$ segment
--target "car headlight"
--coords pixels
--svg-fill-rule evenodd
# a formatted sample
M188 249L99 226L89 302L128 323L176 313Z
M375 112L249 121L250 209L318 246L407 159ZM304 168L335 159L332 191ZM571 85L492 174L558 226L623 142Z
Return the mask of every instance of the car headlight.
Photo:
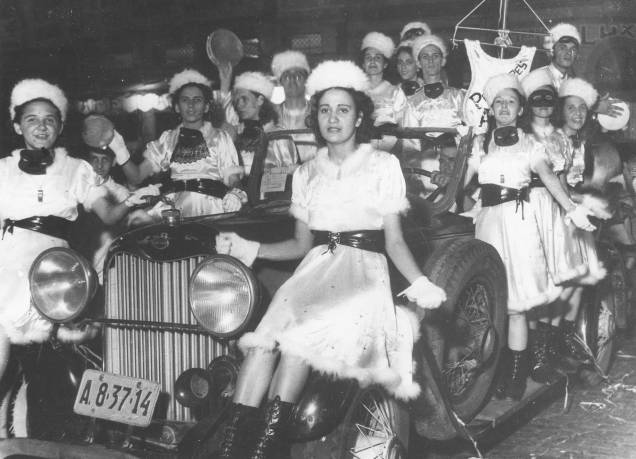
M61 323L71 321L82 312L95 293L97 285L94 272L88 261L76 252L68 248L56 247L42 252L32 263L29 274L31 297L34 305L41 314L52 322Z
M242 332L248 324L253 314L258 298L258 290L257 283L251 271L241 263L232 257L225 255L214 255L200 263L191 275L189 289L189 301L191 310L198 323L215 337L222 338L230 338Z

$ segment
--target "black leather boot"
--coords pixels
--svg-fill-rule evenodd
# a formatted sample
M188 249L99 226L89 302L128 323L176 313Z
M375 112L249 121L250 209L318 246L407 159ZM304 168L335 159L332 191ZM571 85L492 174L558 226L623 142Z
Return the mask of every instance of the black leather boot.
M534 381L541 383L550 385L558 381L560 374L551 364L548 353L549 329L550 325L539 321L535 330L529 329L529 336L530 360L530 375Z
M525 392L527 383L527 378L529 373L528 356L527 350L521 351L511 351L511 366L510 375L506 387L506 397L516 401L521 400Z
M562 348L563 356L580 364L591 363L594 358L581 338L577 335L575 322L564 320L562 326L562 330L563 334L562 338L563 350Z
M293 406L293 403L282 402L279 396L268 402L265 411L265 422L264 427L259 436L253 453L249 459L281 459L288 458L290 453L287 445L281 438L281 434L290 417Z
M244 459L247 455L249 444L248 440L250 428L254 426L258 419L260 410L258 408L240 404L233 403L230 409L229 418L224 431L224 435L219 448L218 459Z
M496 386L494 394L496 398L501 399L506 398L506 393L507 381L508 381L510 372L512 355L511 356L512 351L506 346L501 353L501 359L497 371L496 381Z

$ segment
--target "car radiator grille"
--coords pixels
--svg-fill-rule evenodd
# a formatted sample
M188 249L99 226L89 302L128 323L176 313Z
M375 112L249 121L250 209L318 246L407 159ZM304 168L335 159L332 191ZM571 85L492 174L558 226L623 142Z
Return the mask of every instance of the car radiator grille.
M104 371L159 382L164 393L158 405L159 417L177 421L195 421L189 410L173 399L175 381L184 370L195 367L204 368L216 357L227 353L227 345L214 340L198 327L188 307L188 284L190 275L203 257L194 257L176 261L160 263L146 260L130 254L122 253L116 255L109 271L106 292L104 342Z

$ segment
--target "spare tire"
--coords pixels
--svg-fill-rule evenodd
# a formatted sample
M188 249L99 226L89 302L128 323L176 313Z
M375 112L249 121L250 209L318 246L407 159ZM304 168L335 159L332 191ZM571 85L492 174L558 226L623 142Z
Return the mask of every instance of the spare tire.
M506 341L507 297L507 288L505 268L496 250L487 243L473 239L455 239L441 246L429 257L423 269L430 280L445 290L448 299L439 309L427 314L421 322L423 336L433 353L441 371L443 388L447 394L452 408L463 422L469 422L488 401L494 387L495 372L500 352ZM426 436L426 422L422 420L420 434ZM425 407L416 407L415 412L424 413ZM427 362L418 362L425 366Z

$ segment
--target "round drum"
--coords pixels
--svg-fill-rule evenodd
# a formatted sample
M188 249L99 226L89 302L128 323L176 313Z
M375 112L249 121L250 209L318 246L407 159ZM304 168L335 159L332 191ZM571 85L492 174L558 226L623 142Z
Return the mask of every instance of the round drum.
M226 29L218 29L207 36L206 47L207 54L212 63L218 66L221 63L230 63L235 67L244 55L243 46L241 41L236 34Z
M95 148L103 148L110 144L114 136L114 124L107 118L100 115L90 115L84 119L82 131L82 137L84 142L89 146Z

